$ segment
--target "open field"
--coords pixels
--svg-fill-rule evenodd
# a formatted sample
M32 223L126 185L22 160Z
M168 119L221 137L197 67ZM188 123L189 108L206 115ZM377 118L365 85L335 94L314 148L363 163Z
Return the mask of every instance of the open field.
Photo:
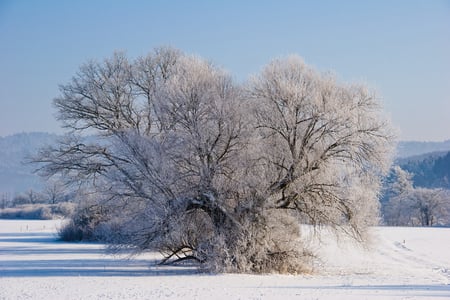
M450 228L404 228L382 227L374 228L370 250L348 245L344 240L338 247L335 239L324 235L322 243L313 245L322 256L322 260L315 263L315 274L303 275L242 275L230 274L220 275L200 274L194 268L158 266L154 264L159 255L150 253L130 259L126 256L117 256L106 254L101 244L75 243L65 243L57 241L55 232L61 221L0 220L0 299L303 299L450 299Z

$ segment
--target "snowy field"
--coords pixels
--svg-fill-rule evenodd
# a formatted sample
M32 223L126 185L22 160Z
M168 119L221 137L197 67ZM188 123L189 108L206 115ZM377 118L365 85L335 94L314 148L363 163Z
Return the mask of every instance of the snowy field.
M303 299L450 299L450 228L394 228L384 227L374 228L370 250L351 246L337 246L335 239L324 236L321 244L315 246L323 257L322 261L316 261L315 274L294 276L282 275L216 275L200 274L194 269L184 267L164 267L151 265L158 258L158 254L148 254L131 259L105 254L101 245L84 243L70 244L56 241L56 231L59 221L24 221L0 220L0 299Z

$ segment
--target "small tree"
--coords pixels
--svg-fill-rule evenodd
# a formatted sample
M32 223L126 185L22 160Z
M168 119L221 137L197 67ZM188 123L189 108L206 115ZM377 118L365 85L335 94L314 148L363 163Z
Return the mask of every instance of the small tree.
M3 193L1 197L0 204L0 209L4 209L10 206L11 205L10 201L11 202L10 198L9 193Z
M66 188L63 183L59 180L52 180L48 182L47 183L43 192L43 197L45 197L47 202L50 204L56 204L60 202L67 201L67 195Z
M411 207L417 220L417 224L423 226L431 226L440 224L445 225L449 223L448 199L445 198L443 189L438 189L416 188L411 196L411 200L412 204Z
M158 250L165 255L164 261L194 259L210 270L244 272L301 272L309 253L302 242L299 222L331 226L362 240L365 228L376 221L378 207L377 196L381 175L388 169L391 144L389 126L380 113L380 107L374 94L361 85L347 85L339 83L331 76L318 73L307 66L297 56L274 61L246 86L237 85L227 73L210 63L169 48L159 48L149 55L130 62L124 55L119 53L101 63L93 62L83 66L69 84L60 87L61 96L54 100L59 118L72 133L58 147L43 149L35 161L45 164L40 170L43 175L61 174L78 182L84 182L98 197L106 217L96 224L115 247L134 247L137 251ZM97 132L98 140L90 143L82 139L79 133Z
M398 226L410 224L412 223L412 218L410 196L414 189L412 182L412 174L402 169L398 166L394 166L391 171L390 180L385 189L385 196L387 200L383 208L383 215L385 223L388 225Z

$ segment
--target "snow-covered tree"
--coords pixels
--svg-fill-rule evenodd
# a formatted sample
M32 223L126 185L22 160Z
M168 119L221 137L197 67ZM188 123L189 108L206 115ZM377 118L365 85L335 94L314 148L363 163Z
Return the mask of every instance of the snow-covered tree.
M387 225L402 226L422 226L445 225L449 224L450 212L450 206L448 203L448 194L442 189L433 189L418 187L414 187L412 183L412 174L402 169L398 166L393 167L393 176L394 180L388 187L388 194L389 199L383 210L384 216L384 220Z
M412 181L412 174L402 169L398 166L394 166L391 171L389 178L390 179L385 188L385 194L386 202L383 207L383 214L384 222L389 225L397 226L409 224L411 223L410 199L409 198L414 189Z
M60 87L61 95L54 100L59 118L70 132L58 147L43 149L36 160L44 165L40 170L43 175L61 174L75 182L84 183L91 199L95 195L96 212L104 213L91 231L95 237L95 229L115 247L132 247L138 251L157 250L165 255L164 261L194 259L210 270L246 272L301 272L310 254L302 243L299 223L330 226L362 239L365 228L376 221L378 210L377 198L381 176L389 167L392 139L388 122L383 118L377 97L363 86L339 83L334 77L313 70L297 57L275 60L245 86L239 85L222 69L200 58L187 55L170 48L158 48L147 56L130 61L120 52L101 63L91 62L83 66L71 82ZM81 137L86 133L95 133L98 138L89 142Z
M438 189L416 188L412 194L411 197L412 210L415 214L416 220L416 224L422 226L445 225L449 225L449 211L448 198L446 198L443 189Z

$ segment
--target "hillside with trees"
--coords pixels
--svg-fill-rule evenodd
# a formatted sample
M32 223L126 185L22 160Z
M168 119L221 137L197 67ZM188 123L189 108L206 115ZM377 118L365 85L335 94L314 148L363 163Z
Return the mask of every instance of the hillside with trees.
M429 188L441 188L450 189L450 152L435 152L424 155L416 156L398 160L398 164L403 169L413 174L412 180L415 186Z

